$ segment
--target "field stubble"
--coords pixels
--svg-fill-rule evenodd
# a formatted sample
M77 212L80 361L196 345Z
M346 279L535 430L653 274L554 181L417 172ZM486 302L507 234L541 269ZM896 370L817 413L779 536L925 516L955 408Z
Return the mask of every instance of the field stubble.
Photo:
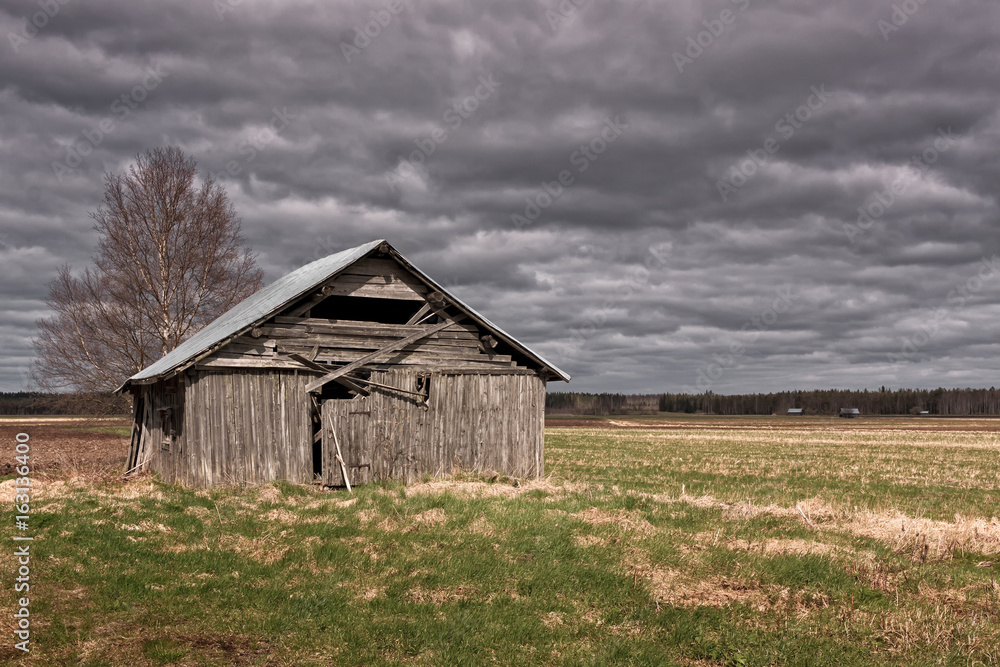
M124 483L113 474L125 456L121 425L42 422L28 425L39 458L34 501L36 645L23 664L477 664L485 662L539 664L998 664L1000 590L994 573L1000 554L998 433L992 420L940 424L927 420L667 419L553 420L546 434L548 479L531 481L464 475L407 486L391 483L358 488L356 496L284 484L253 488L194 490L163 484L147 476ZM0 631L9 638L14 595L6 593ZM13 482L0 481L0 500L11 503ZM0 421L5 441L13 442L14 426ZM15 658L11 643L0 647L0 658Z

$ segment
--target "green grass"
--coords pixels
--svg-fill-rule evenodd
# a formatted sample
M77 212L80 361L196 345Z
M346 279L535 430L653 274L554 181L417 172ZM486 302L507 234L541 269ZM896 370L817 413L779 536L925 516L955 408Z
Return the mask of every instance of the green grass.
M32 616L37 624L34 651L19 663L40 665L301 664L773 665L996 664L1000 657L1000 592L991 569L976 565L994 556L978 551L995 509L997 446L991 433L856 433L831 424L818 431L755 430L762 424L742 422L740 431L555 428L547 433L548 482L519 484L465 477L408 488L396 483L369 485L350 495L281 483L257 489L194 490L152 482L55 485L33 504ZM895 509L916 507L943 527L955 525L954 512L987 521L957 547L920 554L919 542L897 537ZM0 648L0 658L15 658L9 643ZM0 536L10 545L11 526L4 524ZM883 517L893 531L879 533Z
M997 433L973 430L938 431L941 420L898 419L842 420L835 418L733 418L700 416L701 428L646 430L647 421L622 417L638 425L638 429L580 428L553 428L548 433L549 470L561 476L630 489L679 493L682 484L687 494L710 494L722 499L788 504L819 495L828 502L876 510L894 508L912 514L945 519L1000 505L1000 440ZM974 429L985 420L954 424L956 428Z
M104 433L127 437L131 436L132 428L129 426L111 426L109 427L88 427L78 428L74 427L65 430L88 432L99 433Z

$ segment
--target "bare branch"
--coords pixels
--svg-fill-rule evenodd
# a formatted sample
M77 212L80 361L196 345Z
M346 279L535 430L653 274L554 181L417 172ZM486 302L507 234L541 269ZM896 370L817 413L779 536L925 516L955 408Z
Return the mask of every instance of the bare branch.
M37 358L32 373L40 388L106 391L177 346L207 323L260 288L263 275L243 237L239 218L225 191L209 177L199 184L195 161L175 147L150 150L138 155L125 174L106 173L103 204L91 214L100 237L92 268L75 277L67 266L49 286L48 305L54 314L38 321L39 334L34 343Z

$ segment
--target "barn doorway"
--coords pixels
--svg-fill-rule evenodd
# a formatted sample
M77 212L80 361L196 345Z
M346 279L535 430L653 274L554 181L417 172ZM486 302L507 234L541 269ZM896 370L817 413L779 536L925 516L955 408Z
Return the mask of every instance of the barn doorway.
M370 395L349 400L326 400L322 406L322 483L327 486L343 486L345 475L352 485L369 483L378 479L397 478L411 480L432 450L421 444L426 437L430 416L428 401L432 378L430 373L399 369L372 372L367 378ZM343 469L336 458L338 443L344 463Z
M322 481L320 482L326 485L323 460L323 406L328 402L351 401L359 397L345 386L335 382L330 382L323 386L319 394L312 396L314 408L312 458L313 479Z
M374 452L373 441L372 403L364 397L358 397L348 400L326 400L321 405L322 421L320 461L322 485L336 487L345 486L344 471L351 485L370 483L373 479L372 469ZM344 464L338 459L338 448Z

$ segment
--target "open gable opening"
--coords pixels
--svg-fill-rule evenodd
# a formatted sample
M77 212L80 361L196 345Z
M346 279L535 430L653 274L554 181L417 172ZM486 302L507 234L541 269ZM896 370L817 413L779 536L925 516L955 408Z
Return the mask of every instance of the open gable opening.
M313 318L374 322L388 324L404 324L423 306L421 301L334 295L328 297L310 309L309 316Z

